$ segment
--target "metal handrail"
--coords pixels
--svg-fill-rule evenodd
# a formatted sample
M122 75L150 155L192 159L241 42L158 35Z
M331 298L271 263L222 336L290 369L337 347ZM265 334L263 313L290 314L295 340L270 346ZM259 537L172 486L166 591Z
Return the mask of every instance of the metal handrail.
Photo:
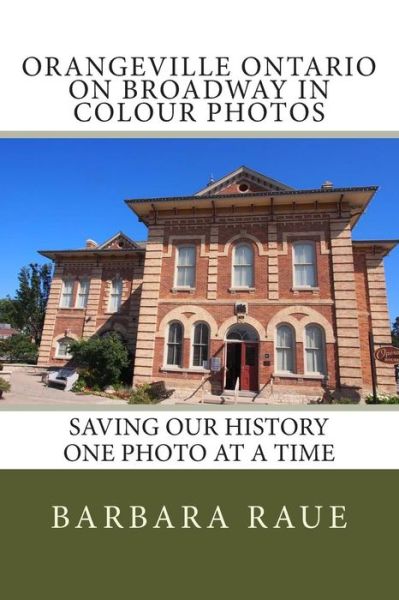
M235 386L234 390L235 398L235 404L237 404L238 398L238 393L240 385L240 379L241 378L237 377Z

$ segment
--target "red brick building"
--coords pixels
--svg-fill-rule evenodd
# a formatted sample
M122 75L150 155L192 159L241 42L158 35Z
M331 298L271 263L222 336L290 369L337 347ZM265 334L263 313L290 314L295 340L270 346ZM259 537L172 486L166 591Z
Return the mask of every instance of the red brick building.
M383 259L396 245L395 241L352 241L352 231L376 192L376 187L335 188L329 181L317 189L297 190L243 166L191 196L127 200L127 205L148 228L147 243L136 242L121 233L100 245L88 240L86 249L40 252L56 263L38 363L45 366L63 365L68 359L68 344L70 340L116 330L124 337L134 354L134 384L163 379L170 388L195 390L208 372L213 393L234 389L237 381L241 390L265 396L309 398L323 394L326 388L348 395L369 393L372 385L369 333L373 333L375 346L391 342ZM378 391L392 392L396 390L393 366L377 363L376 368Z

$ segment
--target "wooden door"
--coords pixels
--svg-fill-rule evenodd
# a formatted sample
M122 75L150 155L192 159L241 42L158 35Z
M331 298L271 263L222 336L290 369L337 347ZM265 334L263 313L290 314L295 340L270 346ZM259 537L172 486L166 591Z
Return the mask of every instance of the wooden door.
M258 344L254 343L245 342L242 343L241 364L241 390L258 391Z

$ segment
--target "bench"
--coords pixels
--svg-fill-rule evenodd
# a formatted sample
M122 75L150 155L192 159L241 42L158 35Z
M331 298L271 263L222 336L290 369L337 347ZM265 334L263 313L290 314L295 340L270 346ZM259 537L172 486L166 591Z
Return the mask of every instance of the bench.
M48 375L47 384L49 386L53 385L64 389L64 391L69 391L77 380L79 376L75 369L62 368L62 369L52 372Z

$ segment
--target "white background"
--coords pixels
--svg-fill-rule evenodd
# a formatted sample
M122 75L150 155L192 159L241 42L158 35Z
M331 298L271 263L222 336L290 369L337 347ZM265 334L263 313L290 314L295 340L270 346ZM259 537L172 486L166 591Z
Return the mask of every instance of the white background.
M42 412L2 412L0 420L0 469L189 469L376 469L399 469L399 411L294 411L229 411L225 413L202 410L186 412L161 411ZM287 436L280 433L274 436L266 435L226 436L226 419L240 419L271 418L288 419L287 432L291 426L291 419L313 419L317 417L330 419L324 427L324 435ZM163 444L203 444L207 451L206 460L198 462L188 459L183 462L175 460L146 462L136 462L134 458L128 462L122 462L121 444L151 444L155 446ZM155 436L145 434L124 436L115 436L112 427L107 435L71 435L70 419L79 417L81 432L90 418L99 432L97 419L124 418L135 419L158 419L159 433ZM305 444L309 452L314 444L334 444L334 462L277 462L278 455L273 448L274 444ZM114 462L104 462L92 460L68 462L64 455L65 447L71 444L90 446L94 451L94 444L113 444ZM216 429L220 436L188 435L187 430L178 435L170 435L166 430L166 423L172 419L170 430L176 433L177 418L186 423L189 419L195 429L198 419L213 418L217 420ZM241 462L213 461L221 444L236 444L245 444ZM258 443L263 445L268 462L251 462ZM77 456L70 449L70 457ZM166 456L162 449L159 456Z
M397 21L395 3L387 0L358 2L338 0L323 3L315 0L264 2L248 0L244 3L229 0L189 2L175 0L151 2L73 0L61 3L39 0L32 2L15 0L2 5L0 20L1 24L0 53L1 92L0 131L63 131L151 130L232 131L394 131L398 130ZM260 124L248 123L207 124L203 123L162 125L156 120L144 125L109 123L79 124L73 117L74 102L68 97L68 78L41 77L29 78L22 73L21 65L24 57L33 56L57 56L61 58L92 56L229 56L235 61L245 56L373 56L378 64L376 74L369 78L334 78L327 104L327 117L321 124L306 120L305 124L264 122Z

